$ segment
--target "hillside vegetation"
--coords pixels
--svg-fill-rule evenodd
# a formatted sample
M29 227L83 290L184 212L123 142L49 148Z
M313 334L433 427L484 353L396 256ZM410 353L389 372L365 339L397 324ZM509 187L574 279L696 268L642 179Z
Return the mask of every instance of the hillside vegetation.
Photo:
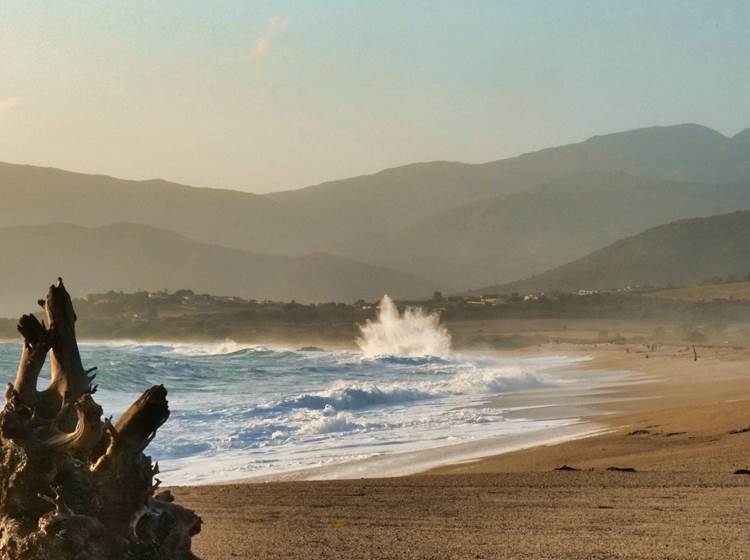
M550 341L623 343L625 335L634 343L731 343L746 345L750 339L750 300L683 301L654 297L637 293L606 293L583 295L560 293L537 299L456 297L398 302L399 308L416 304L431 313L436 311L452 334L454 347L473 347L506 349L534 345ZM134 293L110 292L85 296L75 301L81 336L90 339L183 340L236 341L304 345L351 345L363 323L377 314L377 302L303 304L298 302L256 301L194 293L190 290L162 291L153 292L140 291ZM0 319L0 339L15 337L16 319Z
M750 281L743 282L731 282L716 284L706 284L677 288L656 291L649 294L651 297L655 297L674 300L704 302L718 300L737 300L750 301Z
M606 290L641 287L686 286L703 282L714 277L744 279L750 270L750 210L705 218L687 219L652 228L639 234L619 241L578 260L522 281L486 288L481 292L514 292L596 290Z
M682 218L714 215L738 209L750 209L750 184L710 185L645 180L623 174L597 175L570 178L549 184L544 190L500 196L469 204L419 221L407 228L372 238L366 243L360 243L360 258L369 262L390 266L415 274L423 274L428 270L446 291L458 291L470 287L521 278L571 261L625 237L636 234L646 229Z

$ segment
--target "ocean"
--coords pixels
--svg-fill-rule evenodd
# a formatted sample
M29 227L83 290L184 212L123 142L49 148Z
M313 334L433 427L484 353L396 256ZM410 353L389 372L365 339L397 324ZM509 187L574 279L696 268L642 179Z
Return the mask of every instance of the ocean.
M164 384L169 392L171 416L145 452L159 461L164 484L198 484L274 475L335 466L363 460L438 450L437 457L444 456L439 450L508 435L539 434L578 422L575 418L540 419L537 415L524 416L488 404L497 396L565 386L567 392L578 378L559 374L578 360L564 356L526 357L502 357L455 352L450 349L450 338L436 317L414 310L402 315L385 299L378 319L363 327L357 350L332 351L239 344L231 341L207 344L113 342L80 344L84 367L98 366L96 399L107 415L119 416L149 385ZM0 343L0 372L11 382L17 365L21 343Z

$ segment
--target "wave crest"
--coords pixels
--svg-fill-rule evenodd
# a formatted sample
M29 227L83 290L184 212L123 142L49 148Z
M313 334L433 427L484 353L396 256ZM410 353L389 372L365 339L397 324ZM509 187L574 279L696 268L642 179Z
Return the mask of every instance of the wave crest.
M328 390L302 394L258 407L264 411L301 409L318 410L331 409L337 411L348 410L352 411L381 406L387 406L461 395L486 395L541 386L542 382L536 375L517 368L510 367L498 369L472 369L453 375L446 379L434 380L429 379L387 383L349 382L339 382Z

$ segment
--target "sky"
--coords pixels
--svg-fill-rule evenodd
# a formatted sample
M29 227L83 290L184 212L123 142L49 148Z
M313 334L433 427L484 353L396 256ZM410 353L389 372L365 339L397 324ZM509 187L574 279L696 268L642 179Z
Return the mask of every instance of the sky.
M34 164L135 179L163 178L192 185L241 189L260 193L299 187L419 161L444 160L482 162L585 139L593 135L647 126L697 122L731 136L750 125L750 2L642 1L394 1L314 0L282 2L238 1L68 1L0 0L0 161Z

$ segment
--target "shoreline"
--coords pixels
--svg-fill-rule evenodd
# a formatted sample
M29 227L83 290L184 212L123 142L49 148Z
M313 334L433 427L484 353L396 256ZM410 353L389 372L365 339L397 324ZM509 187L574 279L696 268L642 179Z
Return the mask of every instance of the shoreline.
M543 445L554 445L592 436L604 432L606 428L590 422L573 422L568 424L534 430L529 433L514 433L451 445L434 447L421 450L387 454L329 465L308 468L266 475L256 475L234 480L209 482L189 486L212 486L285 482L332 481L397 478L422 475L436 469L471 463L485 458L527 449Z
M729 443L727 436L733 431L742 429L750 424L750 415L744 412L750 405L750 350L733 348L704 348L697 362L692 359L692 351L686 347L669 346L650 352L632 345L624 350L607 344L588 349L593 358L585 367L592 368L627 368L635 374L648 376L649 383L636 384L615 393L612 400L605 404L610 413L596 416L596 420L607 426L606 432L592 436L584 441L566 442L552 446L541 446L481 459L470 464L446 466L430 470L426 474L467 474L474 473L547 471L565 465L583 469L608 467L619 461L643 469L690 471L732 472L750 464L750 438L747 449L735 445L745 442L739 440ZM711 448L723 452L714 457Z
M520 385L510 385L505 393L480 394L436 399L435 405L416 400L415 406L436 407L460 418L451 431L444 426L416 436L397 432L380 436L375 444L366 443L367 434L362 448L338 443L339 434L324 435L339 452L327 453L328 444L323 442L319 455L312 454L306 465L297 459L290 462L264 461L262 455L247 455L231 452L218 457L197 455L181 465L162 460L163 479L173 486L210 485L299 480L321 480L355 478L378 478L414 475L436 468L545 444L552 444L600 433L604 427L594 419L602 413L591 404L605 405L612 397L607 393L641 381L619 371L599 371L589 377L581 367L588 358L559 354L541 356L533 354L496 360L484 353L480 355L457 352L452 359L459 363L482 363L478 379L486 375L493 379L497 368L502 380L505 368L510 368L509 376L519 375ZM396 414L391 421L398 424L402 414L415 414L406 410L389 412L387 407L381 414ZM217 458L222 466L221 472L210 467ZM173 479L172 470L181 473ZM473 419L476 415L484 419L477 422ZM467 421L459 421L465 412Z
M367 458L267 475L255 475L234 480L200 484L249 484L288 481L339 480L367 478L377 479L419 475L446 468L468 465L488 458L538 447L556 445L601 434L612 429L604 419L611 412L606 407L611 403L621 403L638 397L628 393L628 387L645 382L631 371L594 367L588 359L591 354L580 352L510 353L495 352L479 354L502 357L535 358L558 358L562 356L573 361L548 369L565 379L566 374L597 376L586 385L572 384L569 389L560 385L502 393L489 397L482 406L501 410L508 420L530 420L551 425L520 432L513 432L461 443L436 446L414 451L382 454Z
M606 405L613 397L609 393L620 395L618 399L629 398L624 393L629 385L641 381L623 370L591 370L589 365L590 353L565 348L565 351L518 351L514 352L456 351L456 356L479 359L489 357L535 360L527 366L552 385L510 391L480 398L477 404L467 404L460 407L495 409L502 418L495 429L472 435L472 427L461 428L457 438L425 440L423 445L409 444L407 450L389 453L375 449L373 455L346 459L326 464L269 473L258 473L203 480L199 477L188 477L172 485L205 485L265 482L287 480L308 480L393 477L419 474L433 469L474 462L485 458L538 446L556 444L601 433L605 428L600 421ZM277 349L287 349L291 346L260 345L228 341L198 344L194 343L157 341L146 342L123 339L115 340L84 341L80 344L149 345L173 344L180 346L195 345L206 348L207 353L229 354L247 347L264 346ZM195 467L206 462L206 458L194 457ZM169 482L169 463L165 462L163 470ZM234 462L238 466L242 464L242 458L238 456Z
M547 343L537 347L505 351L456 351L460 353L526 358L564 355L573 358L592 358L564 366L590 372L627 372L628 380L621 379L591 400L579 394L572 400L560 399L560 388L550 389L560 402L535 409L534 402L545 391L538 389L498 395L488 401L487 406L505 409L510 418L528 418L536 420L566 419L571 422L563 428L570 435L543 437L532 433L527 442L521 441L527 434L493 437L475 441L350 461L322 467L314 467L268 475L255 475L227 481L207 482L200 485L266 482L277 480L299 480L337 477L336 470L343 476L387 477L420 474L479 472L498 470L504 463L513 470L518 469L511 465L519 455L554 456L548 449L566 446L567 439L601 437L603 432L618 432L629 426L637 426L640 414L660 408L673 408L677 405L692 406L699 404L715 392L716 386L705 392L684 391L686 378L670 371L678 359L680 367L700 373L705 369L750 360L750 350L724 346L700 346L700 362L693 363L689 346L664 346L649 355L642 344L580 343ZM229 342L241 346L267 346L289 349L291 345L260 344L234 341L195 342L167 341L137 341L129 339L110 340L87 340L82 343L145 344L200 344L220 346ZM742 384L735 374L730 387ZM414 456L418 466L409 463L408 456ZM730 389L729 394L742 395L742 391ZM378 473L378 464L388 466ZM351 343L339 347L351 348ZM407 469L398 464L409 464ZM325 350L335 350L330 346Z
M330 460L317 465L278 470L204 479L199 476L173 486L202 486L262 483L284 481L337 480L369 478L387 478L417 475L436 469L471 463L490 457L545 445L554 445L599 434L610 429L600 419L608 413L607 404L634 398L627 393L628 387L643 383L643 379L625 370L611 370L588 367L590 356L582 352L508 353L469 353L455 352L456 359L493 357L510 359L522 369L527 368L543 381L540 386L517 389L476 398L474 403L457 405L454 410L468 409L493 410L499 419L485 425L494 427L489 433L473 425L456 425L456 436L448 434L424 440L421 445L393 440L397 443L405 443L406 450L385 452L376 447L370 455ZM206 468L208 460L198 456L191 460L192 466L202 472ZM247 458L240 455L227 460L240 472ZM169 463L164 462L163 474L169 474Z
M663 347L647 356L644 345L551 345L536 350L540 353L586 353L595 357L584 368L627 369L650 382L629 385L621 391L603 391L598 397L607 399L594 418L608 428L605 433L553 445L543 445L434 469L423 474L381 479L247 483L173 488L176 497L205 517L204 531L194 539L194 551L205 560L232 558L301 558L337 558L406 559L453 558L515 559L526 560L584 558L704 560L747 557L745 504L750 496L750 477L732 474L750 463L750 390L750 350L731 348L702 349L696 363L684 347ZM633 468L633 472L612 472L608 467ZM580 471L558 471L565 464Z

